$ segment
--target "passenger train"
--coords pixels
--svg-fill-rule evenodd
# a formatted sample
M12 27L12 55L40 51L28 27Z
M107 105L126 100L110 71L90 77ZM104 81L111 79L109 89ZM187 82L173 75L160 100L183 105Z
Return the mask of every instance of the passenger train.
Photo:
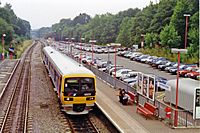
M93 107L96 100L96 79L94 73L89 70L69 57L57 51L53 48L49 46L43 48L43 61L49 73L56 90L57 94L62 106L62 110L64 110L67 114L76 115L83 114L87 114L92 108Z

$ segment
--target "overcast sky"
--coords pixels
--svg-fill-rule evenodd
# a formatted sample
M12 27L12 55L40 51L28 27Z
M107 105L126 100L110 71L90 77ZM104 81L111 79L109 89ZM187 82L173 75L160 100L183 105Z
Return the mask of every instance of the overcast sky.
M60 19L65 18L73 18L81 13L86 13L91 16L95 16L95 14L104 14L108 12L114 14L118 13L120 11L126 10L129 8L135 8L137 7L141 9L149 5L150 1L152 1L155 3L156 0L0 0L4 7L5 3L10 3L12 6L12 8L17 16L30 22L32 30L33 29L37 29L43 27L48 27L55 23L59 22Z

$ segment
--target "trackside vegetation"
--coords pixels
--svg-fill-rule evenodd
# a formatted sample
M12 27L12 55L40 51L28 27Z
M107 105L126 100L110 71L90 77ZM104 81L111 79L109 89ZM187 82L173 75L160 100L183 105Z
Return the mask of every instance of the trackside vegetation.
M5 34L5 37L3 38L5 43L4 47L5 49L5 53L7 53L10 46L14 47L18 47L18 45L22 43L25 40L30 39L30 35L31 27L29 22L18 17L16 15L12 9L12 6L9 4L8 3L3 6L0 2L0 36L2 41L2 38L3 34ZM0 43L0 55L2 52L2 42L1 40Z
M52 27L44 27L38 30L33 32L35 36L48 38L49 37L53 38L56 40L66 40L66 38L75 38L75 41L80 41L80 37L84 37L87 43L90 39L95 39L99 45L116 42L121 44L126 47L132 47L132 45L138 45L140 48L140 43L142 39L142 33L144 36L144 48L143 52L148 53L160 53L156 55L158 55L166 57L172 60L176 60L176 58L170 51L171 48L184 48L185 31L186 23L186 18L183 14L190 14L189 20L188 31L188 39L187 43L188 55L181 55L181 60L192 63L198 63L199 61L199 0L161 0L156 4L150 3L149 5L142 9L135 8L135 9L130 8L130 9L114 14L108 13L94 16L92 19L87 13L82 13L77 16L73 19L68 18L68 19L63 18L57 23L52 25Z

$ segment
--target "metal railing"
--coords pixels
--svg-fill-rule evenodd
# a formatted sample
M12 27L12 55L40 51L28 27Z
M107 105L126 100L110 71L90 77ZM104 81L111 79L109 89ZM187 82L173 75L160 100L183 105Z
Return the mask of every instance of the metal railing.
M200 120L195 120L193 119L191 111L182 109L178 109L178 126L176 127L172 126L174 125L174 115L176 110L174 107L167 104L161 100L155 99L155 101L153 101L149 99L138 93L137 94L136 88L132 87L126 83L123 82L109 75L109 74L99 70L91 65L84 65L85 67L89 69L99 78L103 80L115 88L121 88L127 90L125 91L130 91L137 95L137 102L143 105L144 105L145 102L149 102L157 107L157 111L156 116L161 120L171 127L172 128L183 128L181 127L188 128L200 128ZM166 115L166 111L164 110L168 107L171 108L171 114L170 118L167 118ZM69 56L78 62L80 61L72 56L73 55L67 55Z

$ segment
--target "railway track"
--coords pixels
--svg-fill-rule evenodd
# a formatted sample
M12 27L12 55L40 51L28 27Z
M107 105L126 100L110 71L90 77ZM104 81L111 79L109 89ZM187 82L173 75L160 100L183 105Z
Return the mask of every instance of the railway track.
M79 116L68 116L68 119L67 117L71 130L72 133L87 133L85 132L90 133L99 133L98 129L95 126L91 121L89 116L87 115L83 115Z
M30 61L32 52L35 45L32 45L21 60L21 64L22 64L19 70L19 74L17 80L14 85L12 93L9 99L9 102L3 118L3 121L0 128L0 133L9 132L23 132L25 133L27 128L27 124L29 103L29 98L30 72L31 64L30 66ZM10 89L12 88L8 88L6 89Z

